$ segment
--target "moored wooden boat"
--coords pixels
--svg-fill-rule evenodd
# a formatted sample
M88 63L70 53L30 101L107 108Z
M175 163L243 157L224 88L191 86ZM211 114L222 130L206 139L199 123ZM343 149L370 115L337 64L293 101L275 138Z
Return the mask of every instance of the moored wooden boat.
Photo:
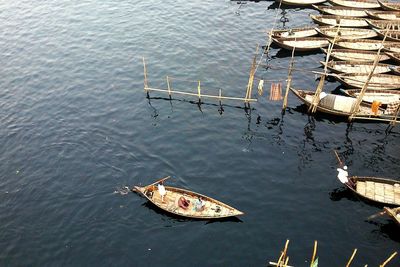
M396 75L400 75L400 66L392 66L391 68L391 72L395 74Z
M378 54L374 51L365 51L361 50L343 49L332 49L330 56L331 58L344 61L357 61L370 62L374 62L375 59L377 55ZM388 60L390 59L388 55L381 53L379 56L379 61L383 61ZM326 55L327 53L327 49L321 49Z
M400 42L391 42L390 44L386 43L383 49L383 51L388 52L396 53L400 53Z
M318 31L313 27L301 27L301 28L281 29L276 30L272 30L271 35L274 38L296 38L309 37L318 35Z
M276 0L274 1L278 3L280 2L285 5L296 6L309 6L313 4L318 4L326 2L328 0Z
M366 23L372 28L386 29L389 30L400 30L400 21L394 20L379 20L365 19Z
M379 3L375 0L329 0L329 2L335 5L350 7L358 8L363 9L372 9L379 8L381 7Z
M351 61L331 61L326 64L326 62L324 61L320 61L321 64L325 66L326 65L328 69L335 73L364 73L369 74L372 70L374 66L373 62ZM391 65L379 63L375 66L374 73L387 73L392 71Z
M392 2L380 0L377 0L377 1L384 10L400 11L400 3L396 2Z
M368 83L368 88L376 90L385 90L400 89L400 76L387 74L373 74L370 79ZM363 73L347 73L349 74L344 74L336 76L337 80L343 84L352 88L362 88L367 80L369 74Z
M315 15L311 14L310 16L313 21L318 24L321 25L333 26L348 27L355 28L353 27L359 28L368 27L368 23L362 18L346 17L342 16L326 15Z
M235 216L243 215L244 213L224 203L207 196L194 192L185 189L167 186L164 187L166 192L163 203L160 193L158 192L156 184L162 182L170 177L167 177L145 187L136 186L131 190L142 195L155 205L165 211L180 216L198 219L218 219ZM179 202L181 197L182 197L189 202L187 207L183 208ZM195 204L200 198L204 206L203 206L201 210L196 210Z
M373 30L383 39L386 35L386 40L390 41L399 42L400 42L400 30L388 30L373 28Z
M346 39L342 38L344 39L339 39L335 41L334 45L341 48L349 49L364 50L368 50L372 51L374 50L378 50L381 48L390 49L394 49L399 48L400 50L400 43L396 42L386 41L383 44L382 40L366 39L360 39L356 40L352 39Z
M347 183L343 184L349 189L359 196L370 201L375 202L381 204L397 206L400 205L400 182L396 180L377 177L353 176L349 178L353 185Z
M317 111L323 113L336 116L343 117L349 117L352 113L357 101L355 98L340 95L328 94L324 93L323 97L321 92L320 96L321 98L317 106ZM359 108L357 112L357 116L370 117L372 116L383 117L385 116L384 109L378 108L376 116L371 109L371 105L361 102ZM290 89L305 105L310 106L315 93L314 91L304 90L295 89L291 87Z
M400 64L400 53L386 52L384 53L397 63Z
M337 34L339 38L352 39L362 39L373 38L378 36L377 32L371 29L355 28L341 28L340 27L339 32L337 27L318 27L320 28L315 28L318 33L328 38L334 38Z
M364 93L362 100L363 101L367 103L371 103L375 101L381 102L382 105L387 105L387 104L395 102L400 101L400 91L394 90L377 90L367 89ZM360 95L361 89L340 89L341 92L346 95L349 96L356 98Z
M364 11L368 14L368 16L372 18L372 19L381 20L400 20L400 11L387 11L369 10Z
M308 51L317 50L323 47L327 47L329 43L329 42L326 38L318 37L306 37L302 38L272 38L272 41L279 46L285 49L292 50L295 46L295 51Z
M367 13L363 10L356 8L337 6L315 5L312 5L313 7L322 13L330 15L340 16L355 17L368 17Z
M384 212L393 219L394 219L396 223L400 225L400 207L394 208L384 207Z

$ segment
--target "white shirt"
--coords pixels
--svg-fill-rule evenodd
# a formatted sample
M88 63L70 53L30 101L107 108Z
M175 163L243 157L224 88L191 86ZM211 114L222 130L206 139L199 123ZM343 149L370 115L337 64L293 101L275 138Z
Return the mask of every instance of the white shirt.
M337 168L338 174L337 176L339 180L343 183L347 183L348 181L348 172L345 170L341 168Z
M166 192L165 188L162 184L158 184L158 186L157 184L158 190L160 194L161 196L162 194L162 196L166 194Z

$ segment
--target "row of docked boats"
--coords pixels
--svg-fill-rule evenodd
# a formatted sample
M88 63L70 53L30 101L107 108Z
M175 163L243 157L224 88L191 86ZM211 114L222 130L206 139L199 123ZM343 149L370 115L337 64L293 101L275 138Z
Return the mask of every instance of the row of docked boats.
M400 11L400 3L383 0L276 0L274 1L284 5L293 6L309 6L317 4L321 4L327 2L335 6L363 9L380 9L392 11Z
M341 95L329 93L315 94L314 90L289 89L307 106L316 105L316 111L338 116L372 120L397 121L400 104L400 74L400 10L377 10L389 2L378 3L374 9L363 6L362 4L375 2L371 0L346 0L346 5L341 5L334 1L329 1L337 6L319 5L311 5L324 15L310 15L311 19L318 25L311 27L304 27L285 30L271 30L270 35L271 42L282 48L293 51L317 51L322 50L326 55L327 59L320 62L325 70L332 73L328 74L342 84ZM358 97L362 97L362 101L358 101Z

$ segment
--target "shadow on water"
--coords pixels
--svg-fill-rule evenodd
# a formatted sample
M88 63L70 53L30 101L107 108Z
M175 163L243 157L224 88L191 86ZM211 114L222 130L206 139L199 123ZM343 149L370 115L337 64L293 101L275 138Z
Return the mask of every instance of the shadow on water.
M344 187L334 189L332 192L329 193L331 201L341 201L342 199L346 199L355 202L360 202L360 199L351 191Z
M290 51L282 48L273 56L271 56L272 59L279 58L291 58L292 56L292 51ZM296 51L295 49L295 55L298 56L302 57L303 56L316 55L321 53L322 52L318 49L319 50L307 51ZM280 47L273 43L272 43L271 47L274 48L278 48Z
M167 216L178 222L203 221L206 223L204 224L209 224L219 222L230 222L240 223L244 222L237 217L231 217L215 219L209 220L211 219L197 219L180 216L172 213L170 213L160 208L149 201L147 200L146 202L141 205L145 207L152 210L158 214L165 216Z
M396 222L391 219L390 219L385 223L384 223L374 220L375 221L368 220L364 220L367 222L373 225L377 226L377 229L372 230L371 233L375 234L376 233L384 236L385 237L389 238L394 241L399 242L400 242L400 226Z

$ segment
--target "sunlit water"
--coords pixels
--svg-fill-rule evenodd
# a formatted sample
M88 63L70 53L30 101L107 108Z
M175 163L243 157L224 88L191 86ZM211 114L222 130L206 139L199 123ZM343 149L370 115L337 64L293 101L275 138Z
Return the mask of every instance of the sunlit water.
M324 117L309 118L294 95L289 95L289 108L283 117L280 112L281 103L268 101L269 81L264 94L247 114L240 102L224 102L223 110L212 100L198 107L193 98L177 97L173 101L165 100L166 94L151 93L148 100L144 94L142 56L146 58L149 82L152 87L166 88L166 75L172 77L172 88L196 92L197 83L178 80L200 81L206 93L217 94L220 88L224 95L244 97L251 61L257 45L265 45L266 31L275 25L282 28L281 18L287 18L286 28L311 24L308 14L317 12L307 9L276 9L274 2L188 1L18 1L0 2L0 65L0 138L0 266L265 266L267 261L277 259L286 239L290 239L289 254L292 265L307 266L312 253L313 241L317 239L320 266L345 266L354 248L358 250L353 266L376 266L399 248L399 228L385 216L369 222L365 218L381 210L358 199L344 189L336 178L336 160L332 150L337 149L349 166L350 174L398 178L400 154L398 127L387 133L385 124L359 123L349 124ZM174 218L156 209L142 198L126 190L125 186L148 183L167 175L173 176L169 184L190 189L221 200L245 212L239 220L212 222ZM257 78L277 81L286 79L291 54L272 47L269 71L262 67L257 70ZM295 67L318 70L323 53L297 55ZM317 83L313 74L295 71L293 86L314 89ZM339 83L326 82L327 91L335 89ZM389 266L399 266L399 256Z

